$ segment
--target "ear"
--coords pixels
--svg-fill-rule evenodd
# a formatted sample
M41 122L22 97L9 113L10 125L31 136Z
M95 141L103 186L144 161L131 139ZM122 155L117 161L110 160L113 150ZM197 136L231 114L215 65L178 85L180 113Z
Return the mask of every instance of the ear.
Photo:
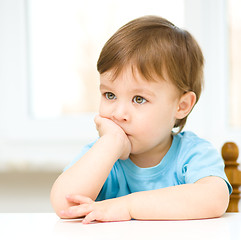
M189 114L193 107L196 101L196 94L194 92L190 91L181 96L181 97L178 104L177 109L176 115L176 119L182 119L186 117Z

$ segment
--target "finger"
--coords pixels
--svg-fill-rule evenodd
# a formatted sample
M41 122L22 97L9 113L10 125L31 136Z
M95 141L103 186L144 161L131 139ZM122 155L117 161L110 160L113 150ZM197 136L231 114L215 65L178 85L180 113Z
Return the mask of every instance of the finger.
M90 203L88 204L93 203L93 200L91 198L81 195L77 195L73 194L74 195L66 195L66 199L70 202L79 203L77 204Z
M83 220L82 223L84 224L88 224L95 220L97 220L96 217L96 213L97 212L93 211L88 214L86 216Z
M95 124L98 125L100 124L101 118L99 115L96 115L94 119Z
M63 217L72 218L76 218L85 216L89 214L93 209L93 207L91 205L87 204L83 204L78 206L73 206L64 211L62 211L62 213Z

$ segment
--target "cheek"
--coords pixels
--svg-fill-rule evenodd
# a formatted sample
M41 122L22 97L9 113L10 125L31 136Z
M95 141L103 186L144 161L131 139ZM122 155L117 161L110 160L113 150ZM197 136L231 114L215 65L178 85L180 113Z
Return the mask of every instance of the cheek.
M152 135L155 130L157 123L156 125L156 120L153 119L153 115L151 118L149 114L145 114L147 115L139 118L138 118L136 114L135 119L135 120L132 125L134 129L135 132L139 134L139 135L143 137L143 136L150 135L148 134Z
M111 109L107 106L103 100L102 100L99 107L99 115L102 117L109 118L111 114Z
M139 124L137 122L135 126L137 127L138 125L138 131L140 135L145 136L149 138L151 136L155 137L156 136L161 135L166 133L166 131L170 131L172 124L173 120L170 113L166 114L165 111L160 112L159 110L156 110L151 113L147 114L146 115L146 116L138 120Z

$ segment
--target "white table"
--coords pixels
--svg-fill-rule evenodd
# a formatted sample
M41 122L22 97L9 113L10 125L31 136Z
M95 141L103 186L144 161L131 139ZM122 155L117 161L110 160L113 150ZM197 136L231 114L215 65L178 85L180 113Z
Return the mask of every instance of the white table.
M223 240L221 239L228 240L230 239L241 240L241 213L226 213L223 217L215 219L179 221L138 221L99 223L93 223L88 225L84 225L81 223L81 219L71 220L61 220L53 213L0 213L0 240L11 239L40 239L44 240L51 239L74 239L107 240L148 239L146 240L155 239L175 239L210 240Z

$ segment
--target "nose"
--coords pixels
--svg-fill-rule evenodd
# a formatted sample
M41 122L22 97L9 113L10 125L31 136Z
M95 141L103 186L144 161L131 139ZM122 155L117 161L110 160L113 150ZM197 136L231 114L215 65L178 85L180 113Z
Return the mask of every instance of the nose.
M115 121L122 122L126 122L130 120L130 115L129 110L127 105L123 103L120 103L115 105L112 113L112 119Z

